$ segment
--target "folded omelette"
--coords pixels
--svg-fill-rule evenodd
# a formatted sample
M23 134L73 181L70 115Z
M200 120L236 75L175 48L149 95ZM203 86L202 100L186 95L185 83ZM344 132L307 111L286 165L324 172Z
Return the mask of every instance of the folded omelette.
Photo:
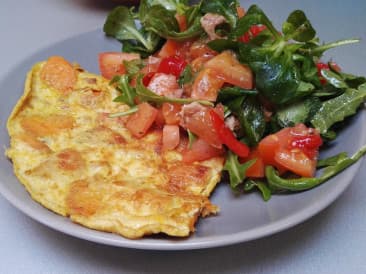
M170 152L162 150L162 131L158 128L152 129L143 138L137 139L124 127L127 117L111 118L109 114L128 110L129 106L112 101L119 93L108 81L100 76L86 72L77 65L73 65L61 57L54 56L45 61L35 64L27 75L24 93L17 103L8 120L7 126L10 137L10 146L6 152L13 164L15 174L34 200L58 214L69 217L72 221L93 229L116 233L128 238L139 238L145 235L160 233L182 237L190 235L195 229L195 225L199 217L216 213L219 209L209 201L209 196L220 179L224 158L214 158L207 161L184 165L179 148Z

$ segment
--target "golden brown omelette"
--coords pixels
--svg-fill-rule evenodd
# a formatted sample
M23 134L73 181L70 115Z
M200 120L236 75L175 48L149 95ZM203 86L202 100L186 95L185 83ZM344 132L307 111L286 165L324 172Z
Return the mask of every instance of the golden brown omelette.
M47 60L36 64L27 75L24 92L10 116L7 125L11 141L6 153L13 163L15 174L24 185L32 198L47 208L59 214L70 217L73 221L89 228L116 233L128 238L138 238L148 234L163 233L173 236L187 236L194 231L194 226L199 216L206 216L217 212L218 208L209 201L208 197L220 179L224 158L216 158L191 164L183 164L179 148L172 151L162 151L162 129L152 129L144 137L137 139L124 127L126 117L110 118L109 114L129 110L128 105L112 102L118 93L105 78L86 72L77 65L73 65L61 57L53 56Z

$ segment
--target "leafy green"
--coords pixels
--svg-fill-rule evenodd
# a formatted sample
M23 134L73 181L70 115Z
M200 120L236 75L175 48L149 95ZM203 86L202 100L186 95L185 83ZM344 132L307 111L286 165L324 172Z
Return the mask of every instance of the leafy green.
M146 17L144 21L144 25L146 29L166 39L171 39L179 41L184 41L198 36L202 34L203 30L200 23L200 17L196 17L192 23L186 31L180 32L178 23L175 17L175 12L165 9L162 5L157 5L150 8L147 12Z
M192 67L190 65L186 65L186 66L179 77L178 82L179 86L182 87L186 84L192 82L193 78L193 76Z
M333 166L337 164L337 163L343 159L347 158L348 156L346 152L342 152L338 154L327 158L318 160L317 164L317 168L321 168L329 166Z
M136 96L136 92L134 88L131 87L129 83L130 81L128 75L124 75L120 76L116 76L112 79L110 83L112 84L116 84L117 89L121 94L112 101L117 102L122 102L130 106L135 106L135 102L134 100Z
M307 123L315 115L322 105L320 100L316 97L310 97L305 100L293 103L294 104L287 105L277 110L275 117L276 120L281 127L292 127L300 123Z
M310 22L307 18L304 12L300 10L295 10L295 11L291 13L287 19L287 21L283 24L282 31L284 35L285 35L287 39L292 39L299 42L305 42L309 41L314 38L316 33L312 26Z
M109 14L104 25L103 29L107 36L111 36L123 43L123 47L124 51L129 52L136 52L140 53L144 56L152 53L156 51L161 39L159 36L151 32L147 32L144 28L138 29L135 23L134 19L135 15L132 10L123 6L119 6L112 10Z
M244 182L244 191L248 192L249 191L253 190L255 188L259 190L261 194L264 201L266 201L270 200L272 193L271 189L270 189L266 183L261 181L249 179Z
M255 160L255 159L248 161L244 164L240 164L238 160L238 156L234 154L230 151L228 151L225 163L223 170L226 170L229 174L230 182L230 186L234 189L240 184L242 183L245 178L245 174L247 169L252 165L254 164Z
M236 27L238 19L237 11L236 9L239 5L238 1L234 0L203 0L201 4L201 9L202 13L212 13L219 14L225 17L228 22L232 28Z
M253 146L257 144L260 141L264 134L266 125L265 121L264 112L261 105L258 101L257 97L253 96L246 96L238 97L238 96L230 101L226 101L225 104L230 110L238 119L240 123L241 128L246 138L248 145Z
M344 154L340 154L332 159L327 161L327 166L320 177L308 178L303 177L294 179L285 179L280 177L272 166L266 166L265 172L269 185L274 187L278 189L283 189L291 191L301 191L309 189L317 186L323 183L355 163L363 156L366 154L366 146L362 146L360 150L350 157L346 157Z
M259 93L255 90L249 90L240 88L240 87L235 86L233 87L224 87L219 90L217 100L215 101L220 102L221 102L224 104L227 102L231 101L236 98L238 97L242 97L248 95L255 95Z
M331 126L337 122L342 121L348 116L355 114L359 106L365 101L366 95L366 84L359 86L359 89L348 89L341 95L323 102L321 107L311 120L311 124L320 131L321 134L325 134Z

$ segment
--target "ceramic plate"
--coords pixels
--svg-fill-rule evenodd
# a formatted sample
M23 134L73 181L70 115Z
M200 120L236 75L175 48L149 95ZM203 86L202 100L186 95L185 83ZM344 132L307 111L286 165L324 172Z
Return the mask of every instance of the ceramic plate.
M54 229L79 238L109 245L139 249L176 250L205 248L221 246L248 241L269 235L291 227L309 218L323 209L336 199L351 182L359 166L359 162L326 183L309 191L293 194L274 195L270 201L264 203L258 193L254 193L236 197L225 182L222 182L212 195L212 202L220 206L221 210L219 215L200 220L197 226L197 231L190 237L183 239L177 239L165 237L150 237L138 240L129 240L113 234L101 232L85 228L73 223L68 219L57 215L44 208L32 200L26 191L13 174L11 162L1 152L0 161L0 193L16 207L32 218ZM92 72L98 73L97 60L97 53L103 51L120 51L120 45L116 42L105 37L102 31L98 29L69 39L50 46L26 59L7 75L6 80L0 83L0 142L3 148L9 145L9 140L5 126L8 115L23 91L23 83L26 73L35 62L46 59L50 55L63 55L66 59L78 62L83 67ZM283 21L291 10L298 8L305 10L309 15L315 28L320 32L319 36L327 41L349 37L350 31L354 30L349 22L337 29L332 24L338 22L336 18L330 23L322 24L322 12L306 3L299 7L286 6L286 8L274 7L267 1L257 1L270 16L277 26ZM352 153L365 143L365 111L361 111L359 115L351 119L344 130L335 143L324 152L322 156L335 154L341 151ZM332 55L327 57L337 60L346 71L359 74L366 75L366 69L362 67L364 58L359 58L366 53L365 42L360 45L332 51ZM333 15L346 16L341 8L334 6L332 11ZM246 7L250 4L245 2Z

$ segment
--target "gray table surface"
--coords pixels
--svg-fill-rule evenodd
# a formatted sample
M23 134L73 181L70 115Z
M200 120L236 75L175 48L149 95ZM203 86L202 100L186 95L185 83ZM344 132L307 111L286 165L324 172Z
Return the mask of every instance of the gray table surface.
M309 220L290 229L266 238L236 245L205 250L166 252L135 250L105 246L70 237L42 225L23 214L0 196L0 273L366 273L366 208L365 203L366 185L364 181L366 162L364 161L357 175L348 189L330 206ZM107 13L113 6L112 2L107 0L1 0L0 5L0 21L1 45L0 80L6 77L6 73L28 56L48 45L85 32L101 28ZM361 68L366 75L366 15L366 4L365 0L345 1L332 0L316 1L268 1L256 1L272 15L276 15L274 22L280 23L290 11L296 8L300 8L310 12L309 17L314 19L313 24L319 31L319 36L326 41L353 36L364 38L363 45L353 50L338 50L336 58L339 63L348 60L347 70L354 73ZM247 7L253 1L242 1ZM352 58L353 66L347 58Z

